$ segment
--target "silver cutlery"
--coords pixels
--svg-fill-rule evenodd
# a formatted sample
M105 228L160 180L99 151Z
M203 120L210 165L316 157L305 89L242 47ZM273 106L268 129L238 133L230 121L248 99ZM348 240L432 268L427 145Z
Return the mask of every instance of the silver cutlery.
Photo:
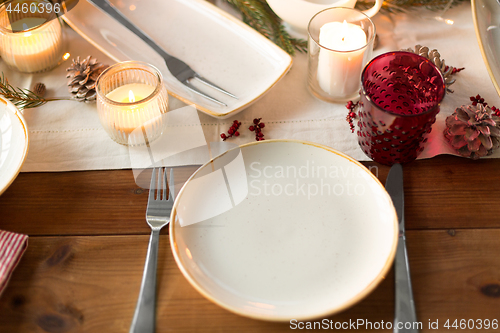
M394 164L391 168L387 177L385 187L391 198L395 207L397 213L399 224L399 236L395 261L395 304L394 333L417 333L420 331L412 326L417 323L417 319L415 306L412 289L410 272L406 244L404 214L404 199L403 176L403 167L399 164ZM411 323L412 328L405 328L405 323Z
M129 333L154 333L156 320L156 281L157 269L158 247L160 230L170 222L170 216L175 198L174 187L174 176L172 167L170 170L170 181L167 182L166 168L153 168L150 186L148 203L146 214L146 220L152 231L149 242L143 275L138 300Z
M144 41L163 58L171 74L175 77L191 91L213 102L226 106L226 104L206 94L191 84L190 80L194 79L198 80L208 86L233 98L238 99L238 97L231 93L221 88L212 82L206 79L192 69L183 61L169 54L164 50L150 37L127 18L113 5L107 0L87 0L97 8L116 20Z

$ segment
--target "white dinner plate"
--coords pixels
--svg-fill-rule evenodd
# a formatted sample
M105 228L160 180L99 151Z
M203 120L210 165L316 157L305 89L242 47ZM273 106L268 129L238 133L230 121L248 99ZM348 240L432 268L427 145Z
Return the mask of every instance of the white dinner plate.
M170 232L171 247L176 261L184 276L205 297L230 311L253 318L278 321L299 320L322 317L341 311L359 301L371 292L386 275L394 258L397 242L397 216L390 197L375 176L357 161L329 147L300 141L271 140L247 144L222 154L200 168L187 182L178 194L171 217Z
M18 174L26 158L28 150L28 131L26 123L20 111L9 101L0 96L0 195L4 192L14 180Z
M497 92L500 96L500 4L494 0L472 0L472 7L473 19L477 38L486 67Z
M204 85L192 80L205 93L226 103L227 107L209 101L191 92L181 83L170 74L162 58L137 36L86 1L82 0L62 18L77 32L95 46L116 61L137 60L152 64L161 70L169 93L188 104L195 104L199 110L217 118L225 118L240 111L258 99L282 78L291 67L292 59L287 53L244 23L204 0L110 0L114 5L128 18L151 37L170 54L181 59L206 78L239 97L234 99Z

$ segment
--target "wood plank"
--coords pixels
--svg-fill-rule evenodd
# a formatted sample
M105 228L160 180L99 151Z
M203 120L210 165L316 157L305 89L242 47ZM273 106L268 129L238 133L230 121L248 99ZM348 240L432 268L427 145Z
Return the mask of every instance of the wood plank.
M114 170L110 171L93 171L50 173L21 173L11 186L0 198L0 229L32 235L76 235L107 234L149 234L150 230L145 221L145 212L147 204L148 193L136 184L131 170ZM182 167L175 170L176 182L183 184L198 167Z
M0 198L0 229L33 235L148 234L148 230L144 218L148 194L135 184L131 170L113 170L57 173L22 173ZM406 199L406 220L408 229L496 228L500 227L500 192L498 188L500 184L500 159L492 159L475 161L451 156L440 156L432 159L416 161L404 167ZM363 163L371 167L383 184L390 168L371 162ZM197 167L176 168L176 179L183 182Z
M148 237L143 235L134 236L52 237L33 237L25 254L0 300L0 332L128 332L138 292L147 245ZM500 319L500 241L500 229L485 230L459 230L454 233L435 230L417 230L408 232L408 242L414 289L419 320L425 322L439 320L441 326L447 319ZM158 300L158 332L283 332L291 330L289 323L271 323L249 319L231 313L207 301L190 286L178 269L172 257L167 236L163 235L160 242ZM393 281L392 272L375 291L359 304L344 312L328 319L341 322L351 320L364 319L372 322L393 321ZM464 333L478 330L459 330ZM422 332L432 332L426 328Z

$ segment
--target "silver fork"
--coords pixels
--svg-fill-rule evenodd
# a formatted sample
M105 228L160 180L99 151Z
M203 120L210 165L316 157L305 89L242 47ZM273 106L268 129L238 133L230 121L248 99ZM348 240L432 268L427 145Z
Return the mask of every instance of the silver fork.
M99 9L112 17L139 37L158 53L164 60L171 74L187 87L191 91L209 100L222 105L227 106L226 104L204 93L189 82L192 79L196 79L208 86L236 99L238 99L238 97L227 91L221 88L212 82L204 78L192 69L183 61L169 54L158 45L155 41L139 28L130 21L113 5L107 0L87 0Z
M157 267L158 247L160 230L170 222L170 215L173 205L175 197L174 188L174 176L172 167L170 170L170 180L168 184L167 180L166 169L162 168L157 169L153 168L150 186L148 204L146 214L146 220L152 231L150 238L140 290L138 300L129 333L154 333L156 320L156 283ZM158 178L155 177L158 172Z

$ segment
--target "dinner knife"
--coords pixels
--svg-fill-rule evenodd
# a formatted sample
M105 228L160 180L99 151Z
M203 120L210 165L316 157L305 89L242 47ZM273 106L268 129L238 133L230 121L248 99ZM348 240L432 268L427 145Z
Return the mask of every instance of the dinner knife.
M391 198L395 207L397 213L399 224L399 233L397 249L395 260L395 315L393 327L393 332L398 333L418 333L419 331L412 289L410 272L406 244L404 214L404 199L403 176L403 167L399 164L395 164L391 168L387 177L385 187Z
M143 31L130 22L128 19L109 2L106 0L86 0L90 3L96 7L96 8L110 16L116 20L121 24L131 31L145 42L154 50L163 57L165 55L172 57L168 54Z

